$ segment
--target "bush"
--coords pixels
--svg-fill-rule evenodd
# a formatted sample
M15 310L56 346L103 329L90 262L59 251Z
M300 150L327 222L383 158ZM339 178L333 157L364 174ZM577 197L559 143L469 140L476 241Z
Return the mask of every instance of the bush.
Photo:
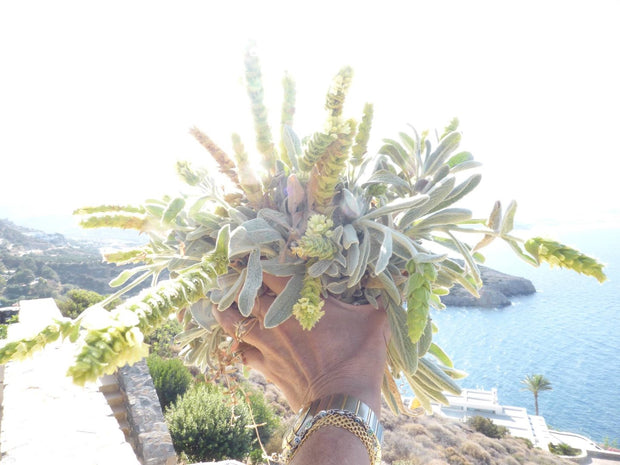
M106 297L96 292L83 289L72 289L61 299L57 299L56 303L62 315L69 318L75 319L87 308L101 301Z
M251 453L252 462L256 463L261 461L262 454L262 450L256 438L256 434L258 429L258 435L268 454L275 452L280 452L281 448L281 439L278 445L274 449L274 444L270 442L271 438L278 429L280 425L279 419L270 405L268 405L262 392L245 387L245 389L248 395L253 419L256 425L262 425L251 429L252 436L255 440L253 444L253 449Z
M196 384L167 409L165 416L176 451L180 454L185 454L190 463L209 461L219 461L227 459L243 460L251 450L253 439L253 430L245 426L251 423L246 405L241 403L233 407L229 405L230 398L224 395L218 387L212 385Z
M475 429L476 431L481 433L488 437L493 438L499 439L504 437L508 434L508 430L506 427L495 425L492 420L481 416L475 416L468 419L467 423Z
M175 336L181 332L183 326L175 319L168 319L165 323L152 333L145 338L145 343L150 344L150 353L159 355L160 357L167 358L171 358L177 355L172 348L172 343Z
M147 364L163 411L180 396L186 392L192 383L193 379L189 370L180 359L173 358L171 359L165 359L156 354L151 354L147 359Z
M565 443L560 443L556 445L552 443L548 444L549 451L556 455L569 456L577 456L582 452L581 449L576 448L572 447Z

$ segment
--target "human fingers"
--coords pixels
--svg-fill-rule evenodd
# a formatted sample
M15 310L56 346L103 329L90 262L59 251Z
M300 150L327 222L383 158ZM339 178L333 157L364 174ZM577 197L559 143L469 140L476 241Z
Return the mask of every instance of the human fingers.
M220 311L215 308L212 311L216 320L228 335L232 337L238 344L245 342L255 346L264 347L270 340L262 323L262 319L254 315L245 318L238 310L234 304L228 309L224 311ZM260 306L258 298L256 306Z

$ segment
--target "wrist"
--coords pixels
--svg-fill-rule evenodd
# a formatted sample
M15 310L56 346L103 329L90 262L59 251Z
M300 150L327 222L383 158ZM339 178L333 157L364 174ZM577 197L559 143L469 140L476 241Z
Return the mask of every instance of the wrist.
M325 427L336 427L353 435L364 444L373 465L380 462L381 454L381 442L383 434L383 429L379 421L379 413L374 411L370 406L359 399L347 394L336 394L317 399L301 410L290 431L285 436L283 442L283 452L285 457L289 459L297 453L311 436Z

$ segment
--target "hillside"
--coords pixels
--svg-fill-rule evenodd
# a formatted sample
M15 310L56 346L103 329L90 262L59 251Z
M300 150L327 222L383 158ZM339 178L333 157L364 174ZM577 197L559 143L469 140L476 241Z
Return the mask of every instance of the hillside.
M107 284L124 269L111 264L103 263L99 249L105 244L99 240L71 240L59 233L49 233L17 225L5 219L0 219L0 306L13 304L19 300L50 297L56 298L64 294L71 288L82 288L102 294L110 294L114 290Z
M467 424L436 416L423 416L412 418L402 415L396 416L391 413L388 407L384 404L382 412L382 422L385 430L384 434L382 458L384 464L399 465L528 465L532 464L555 465L570 465L575 463L540 449L531 447L526 440L509 436L502 439L494 439L477 432ZM249 380L264 392L265 396L285 423L292 421L293 415L288 408L279 390L258 373L253 371ZM278 449L280 439L273 439L268 448L269 453Z

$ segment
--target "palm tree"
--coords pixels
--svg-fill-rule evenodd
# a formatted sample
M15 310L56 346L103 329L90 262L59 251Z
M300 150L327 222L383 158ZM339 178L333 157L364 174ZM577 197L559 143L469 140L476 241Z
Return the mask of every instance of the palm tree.
M538 396L539 392L544 391L552 390L553 389L549 380L540 374L535 374L533 375L527 375L525 379L521 380L521 382L524 386L523 390L527 390L533 393L534 397L535 405L535 411L537 416L539 415Z

